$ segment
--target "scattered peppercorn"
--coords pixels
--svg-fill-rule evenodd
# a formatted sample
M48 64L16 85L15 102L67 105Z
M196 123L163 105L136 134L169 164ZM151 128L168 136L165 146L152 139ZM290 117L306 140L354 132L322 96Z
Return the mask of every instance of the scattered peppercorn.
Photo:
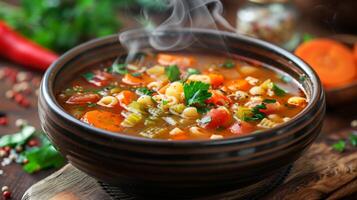
M8 191L9 191L9 187L7 186L3 186L1 191L3 192Z
M10 199L11 197L11 192L9 191L5 191L2 193L4 198L6 199Z

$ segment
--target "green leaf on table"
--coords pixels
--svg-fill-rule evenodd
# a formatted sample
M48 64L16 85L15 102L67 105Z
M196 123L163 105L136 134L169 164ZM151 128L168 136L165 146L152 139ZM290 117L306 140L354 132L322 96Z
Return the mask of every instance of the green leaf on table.
M25 144L29 138L30 139L33 136L36 131L36 130L34 127L30 126L24 126L18 133L6 135L1 137L0 140L0 147L9 146L13 147L19 145Z
M43 132L38 132L38 136L41 142L41 146L31 148L23 152L22 154L28 161L28 163L23 166L24 171L28 173L33 173L43 169L54 168L58 168L64 165L65 161L65 160L54 147Z
M65 161L65 160L51 144L45 144L40 147L36 147L32 149L25 152L25 157L27 158L28 162L28 163L23 166L24 171L28 173L33 173L40 170L49 168L54 167L54 168L58 168L64 165Z
M349 140L352 146L356 147L357 145L357 135L356 135L352 133L349 135Z
M345 150L346 146L346 142L343 140L339 140L339 141L333 144L332 147L335 151L342 152Z
M175 65L171 65L165 68L165 73L169 80L172 82L180 80L180 72L179 68Z

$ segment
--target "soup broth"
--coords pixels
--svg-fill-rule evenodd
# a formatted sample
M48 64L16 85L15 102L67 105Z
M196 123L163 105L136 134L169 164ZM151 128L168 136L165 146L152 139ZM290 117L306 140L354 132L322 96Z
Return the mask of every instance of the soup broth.
M299 85L292 77L259 64L242 60L210 55L194 55L157 53L159 54L142 55L130 64L110 61L90 67L81 73L61 91L57 95L57 99L65 110L76 118L95 127L122 134L155 139L174 140L219 139L246 135L272 128L288 121L304 109L308 103L306 96Z

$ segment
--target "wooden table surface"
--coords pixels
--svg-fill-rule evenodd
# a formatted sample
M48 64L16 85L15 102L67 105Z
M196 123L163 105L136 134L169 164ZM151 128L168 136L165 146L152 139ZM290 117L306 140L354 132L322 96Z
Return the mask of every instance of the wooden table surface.
M17 104L5 98L5 92L11 88L10 84L0 80L0 111L7 113L9 118L9 125L5 127L0 127L0 136L5 134L17 132L18 130L15 126L15 120L19 118L28 120L30 124L40 129L40 127L37 110L37 98L34 94L30 96L31 100L31 107L26 109L18 106ZM0 175L0 187L7 185L13 191L12 199L16 200L20 199L26 190L30 186L55 171L53 169L39 172L35 174L27 174L22 170L20 165L16 164L12 164L5 167L0 167L0 169L4 169L4 175ZM328 108L322 132L320 137L325 137L330 134L349 127L351 121L357 119L357 105L356 103L352 105L345 105L335 108ZM23 70L24 68L19 67L10 62L0 59L0 67L9 66ZM231 9L226 12L230 21L234 21L235 11ZM36 73L39 77L42 74Z

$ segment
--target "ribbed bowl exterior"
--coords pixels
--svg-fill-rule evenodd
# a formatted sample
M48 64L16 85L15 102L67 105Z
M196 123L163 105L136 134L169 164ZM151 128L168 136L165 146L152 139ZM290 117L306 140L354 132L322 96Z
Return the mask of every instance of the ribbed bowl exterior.
M176 30L160 33L159 37L172 37L176 34L189 34L204 40L197 44L193 43L188 49L202 52L219 50L221 46L215 47L215 36L224 37L230 55L236 55L245 57L275 66L297 78L302 75L306 78L302 84L309 98L309 106L301 113L289 122L268 131L243 137L219 140L195 141L164 141L139 138L108 132L91 127L79 121L67 114L57 103L55 97L55 91L77 71L92 63L105 60L125 51L118 41L117 36L112 36L87 43L76 48L63 55L46 73L42 82L39 100L39 114L43 129L60 152L77 168L101 181L114 185L128 186L138 190L165 193L175 192L180 194L204 192L208 193L224 189L242 187L259 181L278 172L296 160L320 133L325 110L325 97L319 80L314 72L303 62L288 52L264 42L258 40L223 32L203 30L197 30ZM132 38L142 41L148 41L148 36L144 31L136 30ZM148 43L142 42L143 48L150 49ZM202 43L206 46L201 47Z

